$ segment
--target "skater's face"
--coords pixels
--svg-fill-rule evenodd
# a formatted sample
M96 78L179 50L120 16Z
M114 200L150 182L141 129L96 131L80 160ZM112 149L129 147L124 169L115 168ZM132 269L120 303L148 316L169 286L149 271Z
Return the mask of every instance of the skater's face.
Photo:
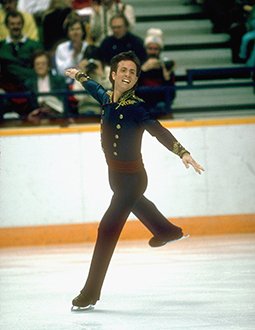
M137 74L137 69L136 65L133 61L127 60L123 60L118 63L117 69L116 73L114 70L112 73L112 79L114 82L114 88L118 89L121 93L125 93L124 92L133 88L137 82L138 79Z

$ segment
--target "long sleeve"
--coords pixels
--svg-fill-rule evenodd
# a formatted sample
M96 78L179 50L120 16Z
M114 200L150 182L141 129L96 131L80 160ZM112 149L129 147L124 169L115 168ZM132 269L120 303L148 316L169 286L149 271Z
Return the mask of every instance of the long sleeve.
M101 106L106 103L109 102L109 97L105 88L95 81L89 78L84 72L80 71L76 74L75 80L76 79L86 90Z
M171 132L164 127L156 120L153 120L149 119L145 121L145 129L153 136L157 138L157 140L169 150L177 155L181 158L185 153L189 153L181 144L181 143L177 141L177 139L173 136Z

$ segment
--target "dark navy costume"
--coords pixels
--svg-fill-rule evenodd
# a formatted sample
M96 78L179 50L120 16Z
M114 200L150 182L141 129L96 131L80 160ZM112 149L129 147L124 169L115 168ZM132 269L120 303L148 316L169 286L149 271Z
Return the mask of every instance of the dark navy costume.
M170 150L181 157L187 152L168 130L163 127L159 122L150 118L143 101L136 96L133 90L128 91L122 95L117 104L112 101L112 92L106 90L93 80L86 80L82 74L76 77L86 89L100 104L102 108L101 127L101 140L109 170L109 180L113 195L110 205L103 217L98 228L98 235L87 281L81 292L95 301L99 299L103 281L115 247L123 227L128 217L131 212L152 232L155 237L164 237L175 231L181 231L181 229L168 221L158 210L154 204L143 196L147 186L147 176L143 165L141 153L141 143L144 130L146 130Z

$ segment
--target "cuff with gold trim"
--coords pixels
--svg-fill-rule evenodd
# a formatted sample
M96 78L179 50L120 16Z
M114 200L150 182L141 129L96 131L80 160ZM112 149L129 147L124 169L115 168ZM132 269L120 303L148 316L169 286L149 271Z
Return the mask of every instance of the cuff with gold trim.
M82 71L78 71L75 75L75 79L81 83L82 83L88 80L89 79L91 78L86 74L86 73Z
M187 151L178 141L176 142L175 142L173 146L173 150L172 151L176 154L181 158L182 158L185 153L191 154L189 153L191 152Z

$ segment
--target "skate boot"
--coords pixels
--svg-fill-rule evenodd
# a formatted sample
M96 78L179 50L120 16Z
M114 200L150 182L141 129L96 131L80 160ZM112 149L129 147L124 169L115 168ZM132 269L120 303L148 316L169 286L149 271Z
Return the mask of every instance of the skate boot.
M190 237L189 236L188 234L186 235L184 235L181 229L179 230L174 232L163 238L157 237L155 236L150 239L148 244L152 247L159 247L163 246L168 243L171 242L178 240L179 240Z
M93 299L81 291L79 295L72 300L72 305L73 305L71 309L73 311L79 311L90 310L94 309L94 307L98 299Z

